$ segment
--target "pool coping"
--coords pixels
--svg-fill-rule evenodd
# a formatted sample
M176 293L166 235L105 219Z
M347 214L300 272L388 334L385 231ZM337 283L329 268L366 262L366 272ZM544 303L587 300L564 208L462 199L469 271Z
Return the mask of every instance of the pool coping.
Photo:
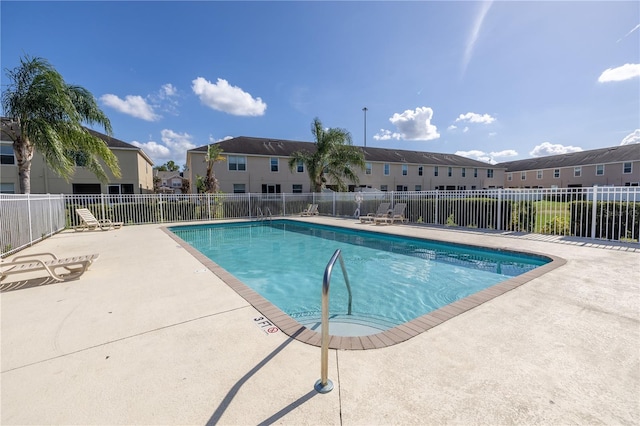
M329 348L341 350L361 350L385 348L406 341L470 310L475 308L551 271L566 264L566 260L558 256L523 250L506 250L490 247L495 250L539 256L552 260L532 270L494 285L402 324L375 334L364 336L342 336L330 335ZM166 226L162 226L163 231L250 304L284 333L297 340L315 346L321 347L321 333L307 328L295 320L248 286L172 232ZM449 241L416 237L411 237L431 241L450 243ZM464 243L463 245L480 248L487 248L479 245ZM252 222L248 220L229 221L229 223ZM283 217L284 220L296 220L295 218ZM352 229L335 225L331 225L339 228Z

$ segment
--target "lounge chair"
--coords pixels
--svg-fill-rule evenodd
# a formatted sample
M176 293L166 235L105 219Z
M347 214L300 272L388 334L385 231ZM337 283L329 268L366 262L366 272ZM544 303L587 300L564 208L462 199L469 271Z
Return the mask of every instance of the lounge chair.
M369 213L365 216L359 216L360 222L363 223L374 223L375 217L382 217L386 215L386 214L390 212L390 203L381 203L378 207L377 211L374 213Z
M319 214L318 209L318 204L310 204L301 214L301 216L310 216L317 215Z
M76 213L80 216L81 222L78 226L74 227L76 231L94 230L100 229L104 231L112 229L119 229L123 226L123 222L113 222L109 219L104 219L98 220L88 209L84 208L76 208Z
M20 273L24 273L44 270L48 273L50 277L56 281L62 281L77 278L87 270L94 260L98 258L100 254L96 254L81 256L77 256L59 259L53 253L36 253L38 254L16 256L12 260L0 262L0 281L4 280L7 276ZM44 259L50 257L52 259Z
M406 203L396 203L393 210L388 214L384 216L380 217L374 219L376 225L383 224L393 224L396 222L402 223L407 221L404 215L404 212L406 207Z

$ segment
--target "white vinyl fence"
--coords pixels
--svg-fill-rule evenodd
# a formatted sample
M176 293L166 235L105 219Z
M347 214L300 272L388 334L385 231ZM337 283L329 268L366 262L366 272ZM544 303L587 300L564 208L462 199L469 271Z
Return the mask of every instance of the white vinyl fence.
M109 219L129 225L245 218L260 220L268 218L298 215L311 203L318 204L319 214L336 217L355 217L375 212L380 202L406 203L405 216L410 223L497 230L518 233L534 233L633 242L639 242L640 224L640 187L594 187L587 188L543 189L498 189L459 191L381 192L283 194L157 194L135 195L0 195L0 247L4 256L65 228L72 228L79 224L75 209L81 207L89 208L98 219Z

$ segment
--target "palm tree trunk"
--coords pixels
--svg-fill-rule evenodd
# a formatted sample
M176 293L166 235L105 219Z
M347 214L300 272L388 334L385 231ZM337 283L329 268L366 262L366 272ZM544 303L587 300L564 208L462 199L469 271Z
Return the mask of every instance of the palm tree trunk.
M23 139L20 135L13 143L13 147L18 168L20 191L23 194L30 194L30 176L32 160L34 152L34 148L27 138Z

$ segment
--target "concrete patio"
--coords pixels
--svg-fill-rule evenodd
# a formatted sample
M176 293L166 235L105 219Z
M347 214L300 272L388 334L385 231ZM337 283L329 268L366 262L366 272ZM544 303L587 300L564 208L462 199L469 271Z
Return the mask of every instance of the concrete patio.
M100 253L100 257L79 280L39 285L42 280L12 276L26 281L1 286L1 424L197 425L214 424L233 425L274 424L304 425L437 424L640 424L640 245L621 243L404 225L380 227L380 231L450 241L551 254L566 259L566 264L400 344L381 349L329 351L329 376L336 388L328 394L318 394L312 386L320 376L320 348L294 340L282 332L266 333L256 320L261 314L166 234L159 225L142 225L104 232L62 232L21 253L53 252L65 256ZM314 217L299 219L362 229L357 220Z

